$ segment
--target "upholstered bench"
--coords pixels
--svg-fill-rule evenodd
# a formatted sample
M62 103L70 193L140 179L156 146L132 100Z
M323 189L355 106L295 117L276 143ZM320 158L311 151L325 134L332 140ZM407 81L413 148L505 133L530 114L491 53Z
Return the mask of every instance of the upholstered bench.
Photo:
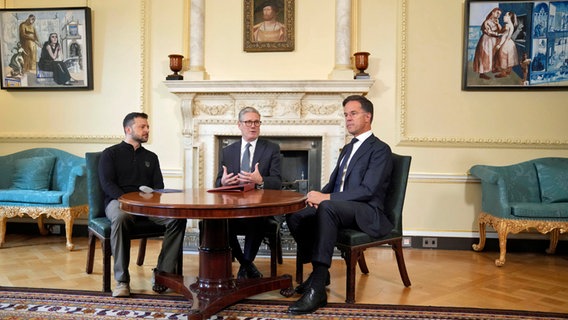
M550 233L550 244L546 252L550 254L555 253L560 234L568 231L568 158L541 158L506 166L474 165L469 172L481 180L482 192L482 211L479 215L479 227L480 239L479 244L474 244L473 249L478 252L484 249L486 237L485 232L485 225L491 225L497 231L499 240L500 256L494 263L498 266L503 266L505 262L507 235L530 229L535 229L543 234Z
M35 148L0 157L0 247L5 243L6 223L8 218L28 216L38 220L38 226L41 234L46 235L48 231L43 224L43 216L64 220L66 231L67 249L71 251L74 247L72 240L72 232L74 219L88 213L85 159L57 149L49 148Z

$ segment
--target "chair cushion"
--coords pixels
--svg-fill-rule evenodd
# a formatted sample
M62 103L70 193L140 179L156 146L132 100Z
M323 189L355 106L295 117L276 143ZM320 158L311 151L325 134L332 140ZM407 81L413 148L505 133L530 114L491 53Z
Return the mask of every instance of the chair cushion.
M342 245L353 246L365 244L380 241L385 241L394 238L401 237L402 235L393 230L391 233L385 236L377 238L372 237L365 233L364 232L352 229L341 229L338 234L337 243Z
M568 202L564 203L529 203L526 202L522 203L511 203L511 214L516 217L523 218L552 219L568 219Z
M19 159L15 161L14 171L12 181L12 189L29 190L49 190L53 170L55 161L55 157L49 156L43 157L35 157Z
M18 203L18 205L37 204L43 204L47 205L62 204L64 192L62 191L47 191L27 190L5 189L0 191L0 201L5 202L9 202Z
M566 166L556 165L548 165L540 163L535 163L538 174L539 183L540 185L541 201L547 203L568 202L568 169Z
M165 226L158 225L144 217L138 217L133 228L133 232L131 234L131 238L135 239L139 238L148 237L164 236L163 235L166 229ZM109 219L105 217L98 217L96 218L91 218L88 225L89 229L99 235L105 238L110 238L111 230L111 224Z

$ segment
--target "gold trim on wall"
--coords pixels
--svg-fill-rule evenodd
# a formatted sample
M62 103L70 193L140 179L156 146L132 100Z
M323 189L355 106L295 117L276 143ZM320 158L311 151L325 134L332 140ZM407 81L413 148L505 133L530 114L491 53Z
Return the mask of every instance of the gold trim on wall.
M409 0L401 0L400 5L399 14L401 22L399 26L399 36L400 46L398 50L398 63L400 66L398 78L398 104L399 108L398 112L399 128L399 145L404 146L433 146L456 147L495 147L524 148L560 149L568 147L568 140L555 139L534 137L529 139L525 139L505 137L484 138L476 137L458 137L448 136L444 137L434 136L412 136L408 134L408 125L407 118L409 110L407 98L408 98L408 50L408 20Z

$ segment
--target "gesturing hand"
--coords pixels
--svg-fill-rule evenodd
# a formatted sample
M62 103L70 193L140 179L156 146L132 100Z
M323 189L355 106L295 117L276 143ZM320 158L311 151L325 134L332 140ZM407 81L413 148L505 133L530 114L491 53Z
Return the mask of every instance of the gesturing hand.
M250 183L261 184L263 183L263 179L259 172L259 163L257 163L256 162L254 171L252 172L241 171L238 175L238 178L239 182L244 183Z
M225 166L223 166L223 172L221 180L221 184L224 186L229 185L233 185L238 183L239 181L239 177L233 173L228 174L227 171L227 167Z

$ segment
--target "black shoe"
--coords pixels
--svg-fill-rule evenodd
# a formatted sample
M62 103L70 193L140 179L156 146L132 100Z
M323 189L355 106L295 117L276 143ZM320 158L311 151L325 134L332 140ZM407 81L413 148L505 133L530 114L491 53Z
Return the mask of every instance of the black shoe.
M253 279L262 278L263 274L259 271L253 263L251 263L247 265L241 265L237 274L237 279Z
M262 278L263 276L263 275L257 268L254 264L255 263L250 263L252 264L248 265L245 267L247 275L248 278L253 279Z
M313 288L309 288L302 296L299 300L292 304L288 309L288 313L296 315L311 313L315 311L319 308L327 306L327 295L325 289L326 288L317 290Z
M295 288L295 292L299 294L303 294L305 292L311 287L312 283L312 276L310 273L310 276L303 282ZM325 284L326 286L330 285L330 274L328 271Z
M246 269L242 264L239 268L237 275L237 279L246 279L248 278L247 274L247 270Z
M157 284L155 279L156 275L156 274L160 271L156 268L153 269L152 280L152 290L157 293L163 293L169 289L165 286L158 284Z

